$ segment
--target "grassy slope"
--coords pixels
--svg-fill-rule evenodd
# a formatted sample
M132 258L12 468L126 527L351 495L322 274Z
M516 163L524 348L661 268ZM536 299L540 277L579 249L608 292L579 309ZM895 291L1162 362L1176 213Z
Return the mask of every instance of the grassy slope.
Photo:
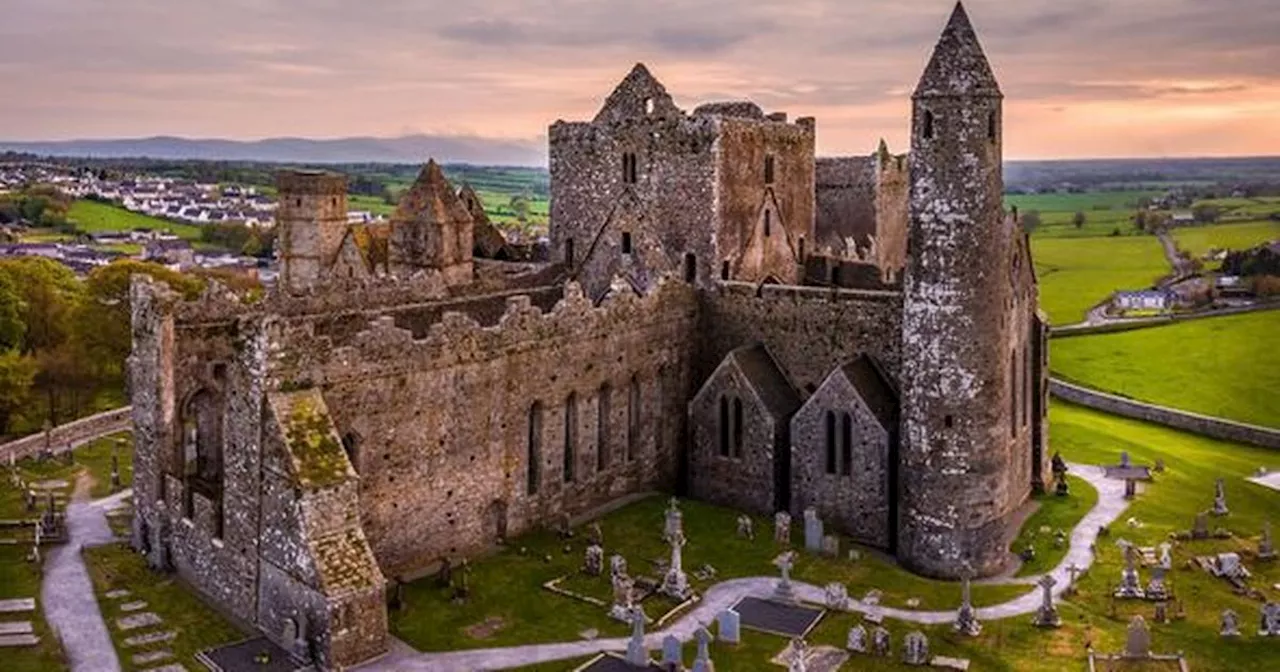
M1280 389L1280 351L1274 347L1274 339L1280 332L1280 310L1196 320L1166 326L1117 333L1054 339L1050 364L1054 374L1102 390L1160 404L1261 425L1280 427L1280 409L1275 392Z
M1247 249L1268 241L1280 239L1280 222L1248 222L1244 223L1221 224L1209 226L1174 229L1172 233L1180 248L1187 250L1197 256L1201 256L1211 249L1221 249L1238 250Z
M1067 478L1070 488L1070 495L1064 498L1051 493L1035 496L1041 505L1025 522L1018 536L1010 547L1013 552L1019 552L1029 546L1035 549L1035 558L1029 562L1024 562L1016 576L1030 576L1046 572L1057 566L1068 550L1066 544L1059 548L1054 547L1055 533L1062 529L1069 539L1072 530L1083 516L1097 504L1097 491L1086 481L1070 474ZM1048 528L1046 533L1041 528Z
M174 653L176 661L185 665L190 670L203 668L194 658L200 650L242 639L246 636L200 601L193 592L177 582L174 577L157 575L147 568L143 558L122 544L84 549L83 553L102 611L124 670L141 669L130 663L130 655L141 651L167 648ZM119 610L120 603L142 599L148 603L146 610L159 614L164 620L163 625L126 632L120 631L115 621L126 613ZM121 644L125 638L139 633L172 630L179 635L166 644L127 649ZM105 597L106 592L120 588L129 589L132 594L126 598L113 600Z
M68 219L76 224L77 229L87 232L108 231L126 231L136 228L149 228L155 230L168 230L180 237L196 241L200 236L200 230L197 226L175 223L126 210L116 206L88 200L76 200L68 211Z
M1056 238L1032 236L1032 248L1040 285L1041 304L1054 324L1066 324L1081 321L1090 308L1118 289L1141 289L1149 287L1171 270L1155 237Z

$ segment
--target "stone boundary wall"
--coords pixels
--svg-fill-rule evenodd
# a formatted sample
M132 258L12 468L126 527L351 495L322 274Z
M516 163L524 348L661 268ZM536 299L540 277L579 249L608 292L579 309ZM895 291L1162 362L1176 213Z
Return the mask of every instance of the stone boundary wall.
M78 445L111 434L130 429L132 421L132 406L127 406L83 418L52 428L49 439L56 454ZM7 464L11 457L18 460L37 455L44 448L46 441L44 431L34 434L0 445L0 462Z
M1194 320L1250 313L1276 309L1280 309L1280 301L1268 301L1256 305L1237 308L1229 308L1148 318L1121 319L1101 324L1082 324L1066 325L1051 328L1050 337L1054 338L1112 333L1174 324Z
M1098 410L1122 416L1151 422L1217 439L1240 442L1280 450L1280 430L1237 422L1137 401L1087 388L1056 379L1050 379L1050 391L1052 395L1064 400Z

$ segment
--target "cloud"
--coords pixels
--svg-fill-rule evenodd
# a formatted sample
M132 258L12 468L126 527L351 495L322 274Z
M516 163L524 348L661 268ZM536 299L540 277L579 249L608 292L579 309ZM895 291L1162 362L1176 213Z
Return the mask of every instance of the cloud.
M951 9L952 0L650 0L476 0L467 4L441 0L227 0L117 0L103 4L76 0L7 0L0 36L0 87L13 92L0 116L0 136L21 139L168 134L237 137L391 135L406 127L434 133L533 138L555 119L588 119L633 62L644 60L686 108L705 100L752 98L768 109L784 108L794 116L819 113L820 143L825 151L863 151L882 135L903 144L908 96ZM1148 106L1181 105L1257 118L1258 110L1273 110L1280 81L1280 15L1272 0L1232 0L1228 7L1200 0L970 0L966 3L1013 112L1052 118L1089 104L1128 105L1131 112L1102 128L1115 147L1177 146L1179 127L1170 124L1167 137L1150 138ZM1026 146L1044 152L1078 153L1085 120ZM1022 152L1017 134L1010 136L1010 152ZM1146 145L1128 143L1139 134Z

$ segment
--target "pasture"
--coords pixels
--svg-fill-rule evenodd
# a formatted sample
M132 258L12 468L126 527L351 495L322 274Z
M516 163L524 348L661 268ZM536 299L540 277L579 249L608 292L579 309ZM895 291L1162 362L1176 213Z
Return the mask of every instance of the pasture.
M167 230L185 239L197 241L200 237L200 227L192 225L172 222L133 212L114 205L82 199L74 202L68 210L68 220L74 223L78 230L88 233L107 231L128 231L139 228L163 231Z
M1277 392L1280 388L1280 350L1274 347L1275 336L1280 333L1280 309L1238 315L1191 320L1170 325L1115 333L1053 339L1050 350L1050 368L1054 375L1082 385L1144 401L1258 425L1280 427L1280 406L1277 402Z
M1039 281L1041 305L1054 325L1074 323L1083 319L1090 308L1118 289L1142 289L1150 287L1161 277L1171 272L1157 238L1150 236L1075 238L1032 236L1031 245Z
M1172 234L1179 247L1190 252L1198 258L1212 249L1239 250L1247 249L1269 241L1280 239L1280 221L1256 221L1243 223L1229 223L1192 227L1173 228Z

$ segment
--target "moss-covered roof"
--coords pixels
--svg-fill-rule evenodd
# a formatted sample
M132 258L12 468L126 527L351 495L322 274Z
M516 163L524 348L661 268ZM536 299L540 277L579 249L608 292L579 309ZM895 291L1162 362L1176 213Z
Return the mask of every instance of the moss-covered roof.
M354 474L323 399L318 390L309 389L292 392L271 394L271 403L299 485L307 490L340 484Z
M348 529L319 538L312 545L325 592L330 595L347 590L356 590L378 586L382 580L381 573L362 533L357 529Z

